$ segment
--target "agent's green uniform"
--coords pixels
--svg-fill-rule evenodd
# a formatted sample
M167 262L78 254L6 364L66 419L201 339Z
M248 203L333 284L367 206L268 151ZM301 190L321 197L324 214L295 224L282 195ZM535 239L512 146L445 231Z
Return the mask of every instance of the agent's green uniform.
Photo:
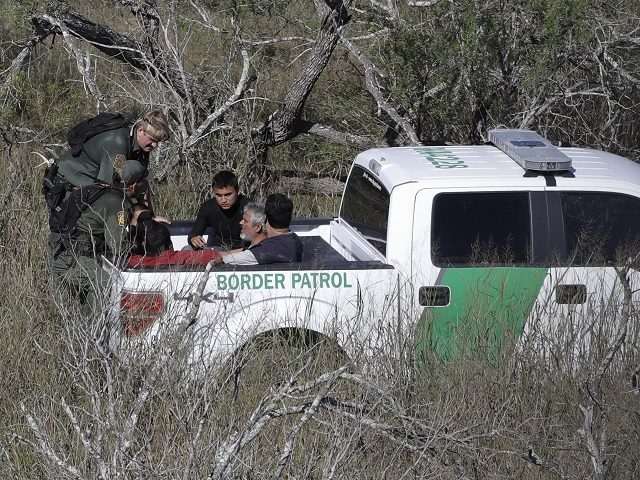
M114 169L126 160L137 160L146 168L148 168L149 154L141 150L136 139L134 127L124 127L107 131L94 136L83 144L83 149L78 157L73 157L69 150L57 159L58 169L58 175L76 187L87 186L99 181L108 184L113 184L114 178Z
M96 292L101 291L108 286L107 279L102 269L96 262L100 255L104 255L109 261L116 262L123 253L127 253L129 245L126 239L126 228L133 211L133 205L120 188L109 188L107 192L102 195L83 211L78 219L75 231L71 237L72 250L59 252L55 258L52 248L48 251L54 278L59 281L74 295L79 295L81 302L94 302ZM102 294L98 294L97 298L101 298Z

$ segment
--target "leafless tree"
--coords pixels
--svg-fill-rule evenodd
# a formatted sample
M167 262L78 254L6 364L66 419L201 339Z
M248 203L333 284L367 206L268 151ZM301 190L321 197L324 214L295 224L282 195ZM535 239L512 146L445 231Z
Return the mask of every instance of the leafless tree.
M74 59L89 96L95 99L97 110L106 108L105 94L96 75L104 77L106 72L98 73L95 55L84 48L91 47L138 70L139 79L131 81L125 77L120 81L111 73L110 80L117 87L109 87L109 96L119 89L122 95L162 104L175 120L176 147L163 163L157 177L162 179L204 139L217 131L250 129L249 134L254 154L247 171L256 176L246 182L250 185L260 185L267 181L265 162L268 150L302 133L311 133L366 144L365 140L352 135L341 135L327 127L303 120L305 103L320 75L326 66L339 38L339 33L348 21L348 3L318 4L322 20L308 57L291 83L279 109L266 115L266 119L255 126L237 124L237 116L229 114L247 99L246 95L256 80L256 72L252 72L250 48L256 43L243 38L243 27L233 10L228 19L228 27L217 26L206 8L190 1L195 16L186 21L221 37L221 41L228 42L232 68L237 57L240 69L234 87L230 83L226 99L224 91L226 76L214 85L191 73L186 65L185 51L188 47L189 33L183 35L177 26L185 21L183 9L179 13L176 2L171 2L161 11L154 2L121 2L131 7L141 34L134 36L122 34L105 25L91 21L64 2L52 2L44 12L33 17L34 34L6 72L6 90L10 93L11 79L27 61L34 47L52 35L62 35L70 57ZM149 94L161 86L160 94ZM227 118L236 118L232 124L228 123ZM228 78L234 75L231 67Z

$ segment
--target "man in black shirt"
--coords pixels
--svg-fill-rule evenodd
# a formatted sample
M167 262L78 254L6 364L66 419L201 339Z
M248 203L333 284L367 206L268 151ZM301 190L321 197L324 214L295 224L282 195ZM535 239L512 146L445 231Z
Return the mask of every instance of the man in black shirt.
M221 260L226 264L241 265L247 265L298 262L302 260L303 247L300 239L289 227L291 222L293 209L293 202L283 194L276 193L269 196L266 201L265 207L267 238L248 249L240 252L223 255Z
M236 248L244 246L240 235L241 231L240 221L243 215L243 208L250 201L240 193L237 176L233 172L225 170L217 173L213 178L212 184L213 198L206 201L202 204L197 215L196 222L188 236L188 243L195 249L200 249L208 246L221 247L225 249ZM205 242L203 235L208 227L212 227L213 231Z

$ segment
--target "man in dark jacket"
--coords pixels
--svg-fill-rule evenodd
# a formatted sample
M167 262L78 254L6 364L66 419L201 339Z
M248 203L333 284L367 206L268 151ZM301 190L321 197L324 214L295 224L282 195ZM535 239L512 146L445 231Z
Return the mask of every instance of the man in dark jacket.
M188 243L195 249L200 249L209 246L219 247L226 249L242 247L241 230L240 222L242 218L244 206L250 201L244 195L239 192L239 186L237 177L233 172L225 170L217 173L213 178L212 185L213 197L202 204L198 212L195 224L188 236ZM209 226L213 231L205 242L203 235Z

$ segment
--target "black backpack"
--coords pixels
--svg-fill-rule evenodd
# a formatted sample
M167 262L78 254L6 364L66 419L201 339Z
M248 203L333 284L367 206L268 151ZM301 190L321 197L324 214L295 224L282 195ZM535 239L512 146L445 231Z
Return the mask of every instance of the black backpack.
M84 143L91 138L103 132L120 128L126 126L130 122L120 113L104 112L85 120L77 124L70 129L67 135L67 140L72 156L75 157L79 156L82 151Z
M104 112L85 120L75 125L68 131L67 138L71 153L73 157L78 157L82 151L85 142L95 136L106 131L117 129L128 126L129 122L121 113ZM61 209L60 204L64 198L67 191L74 191L74 186L62 178L57 175L58 171L57 161L46 168L41 191L44 196L50 210L57 210L52 215L59 215ZM127 159L131 154L131 149L127 138L126 141L128 146L127 153Z

